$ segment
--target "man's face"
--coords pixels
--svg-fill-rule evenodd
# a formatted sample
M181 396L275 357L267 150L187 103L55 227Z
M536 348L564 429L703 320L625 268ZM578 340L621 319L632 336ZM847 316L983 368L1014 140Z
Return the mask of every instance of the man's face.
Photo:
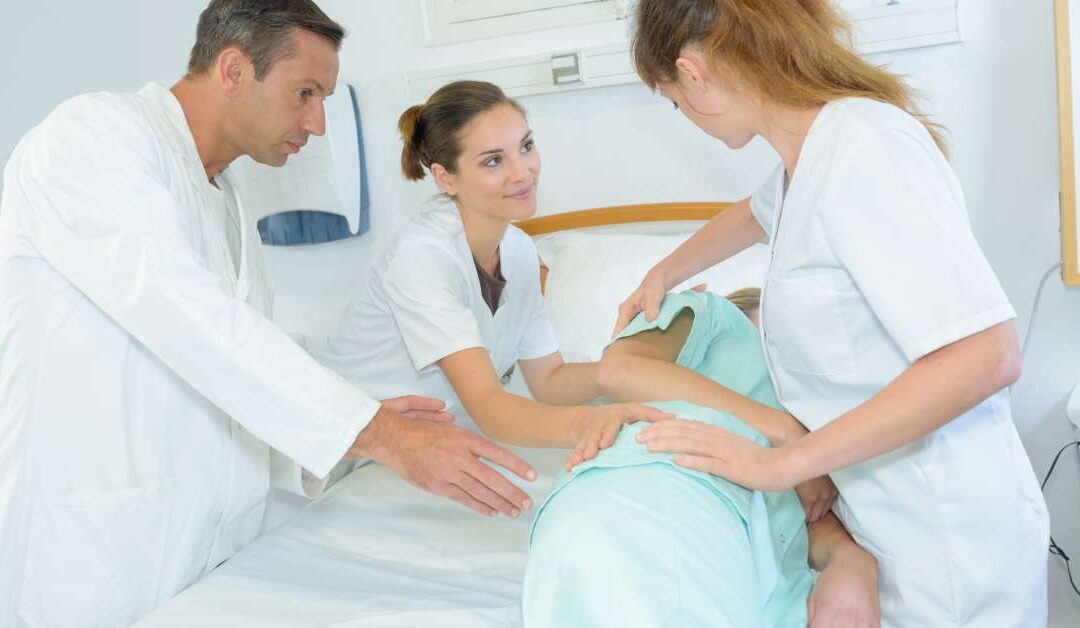
M311 134L322 136L325 132L324 98L334 91L339 67L337 50L330 41L316 34L296 28L294 35L295 53L277 61L261 81L252 80L239 101L233 125L237 132L235 140L241 150L258 162L273 166L283 166L289 155L299 152Z

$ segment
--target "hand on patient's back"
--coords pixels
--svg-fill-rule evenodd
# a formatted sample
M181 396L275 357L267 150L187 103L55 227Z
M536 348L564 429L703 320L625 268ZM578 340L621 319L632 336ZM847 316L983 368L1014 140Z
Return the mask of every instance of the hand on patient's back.
M624 424L645 421L655 422L673 419L673 415L649 406L631 403L589 407L583 415L575 439L577 443L567 459L566 467L568 471L578 464L596 457L600 450L611 446Z
M411 419L424 420L439 423L451 423L455 420L455 416L445 411L445 403L437 399L413 395L408 395L381 401L382 405L399 414Z
M508 469L529 482L537 477L537 471L512 452L460 427L436 422L410 420L390 410L384 405L365 429L360 432L348 457L369 457L387 466L409 482L426 491L451 499L487 516L493 516L500 513L513 518L533 506L527 494L489 466L485 460Z
M650 271L643 280L640 285L618 308L618 318L611 337L614 337L624 329L639 312L644 312L646 320L651 321L656 319L659 313L660 306L667 292L666 281L660 273Z
M807 523L816 522L829 512L838 495L838 491L835 485L828 476L825 476L809 480L795 487L796 493L806 514Z

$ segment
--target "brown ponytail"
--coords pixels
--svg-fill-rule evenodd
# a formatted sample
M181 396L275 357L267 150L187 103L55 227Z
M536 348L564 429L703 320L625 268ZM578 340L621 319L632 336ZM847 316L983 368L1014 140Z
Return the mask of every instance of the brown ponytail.
M447 85L436 91L425 104L409 107L399 118L398 127L403 143L401 161L403 176L411 182L425 178L425 170L437 162L452 173L456 172L458 158L461 152L460 137L461 131L477 116L499 105L508 105L525 115L523 107L504 93L500 88L491 83L474 81L458 81Z
M891 104L907 112L922 123L943 153L948 153L942 127L929 119L917 106L914 92L900 77L866 61L853 50L850 24L829 0L640 0L636 12L632 51L636 69L645 83L651 87L676 80L676 62L684 48L696 45L710 62L734 73L734 77L770 99L790 106L813 107L844 97L863 97Z
M416 105L407 109L399 118L398 127L403 143L401 158L402 171L405 178L410 181L422 180L425 176L419 140L421 136L419 127L422 119L423 106Z

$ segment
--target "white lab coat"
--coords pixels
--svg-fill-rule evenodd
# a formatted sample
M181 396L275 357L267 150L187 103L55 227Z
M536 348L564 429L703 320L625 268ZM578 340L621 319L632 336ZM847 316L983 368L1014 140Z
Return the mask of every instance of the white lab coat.
M228 207L229 182L219 177L220 190L208 183L181 107L168 89L151 83L136 94L92 94L68 100L20 142L5 169L0 221L0 626L118 626L130 624L234 554L257 535L268 493L270 444L317 475L327 474L377 409L378 403L312 360L267 318L271 303L254 226L240 213L242 259L235 266L218 213Z
M785 195L782 169L753 197L753 212L770 236L771 261L763 296L762 334L770 371L781 402L812 431L869 399L925 354L1016 316L971 232L959 183L921 123L895 107L861 98L829 102L814 123L802 150L796 173ZM832 474L840 494L835 510L856 540L879 559L883 625L888 628L966 626L977 628L1046 626L1048 511L1011 418L1008 392L1003 390L932 434L898 450Z
M452 202L442 202L421 213L376 261L369 278L358 289L324 351L311 351L316 358L365 390L384 398L412 393L442 399L457 416L457 424L472 430L479 430L465 412L447 377L436 364L440 359L467 348L481 347L487 350L497 374L507 380L517 360L538 358L558 352L558 344L540 291L538 254L530 236L510 225L500 244L500 263L506 285L494 316L482 296L477 273L458 210Z

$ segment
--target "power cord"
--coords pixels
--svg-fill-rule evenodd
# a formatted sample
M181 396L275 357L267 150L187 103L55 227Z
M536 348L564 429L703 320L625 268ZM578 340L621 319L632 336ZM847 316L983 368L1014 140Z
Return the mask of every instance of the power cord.
M1038 286L1029 320L1029 325L1022 344L1021 352L1022 358L1026 357L1027 348L1036 322L1036 317L1046 283L1056 270L1061 269L1062 263L1058 261L1048 269L1043 276ZM1075 593L1080 597L1080 591L1073 577L1071 570L1071 559L1057 543L1051 534L1050 539L1049 553L1063 560L1066 568L1070 584ZM1062 455L1071 447L1076 447L1078 455L1080 455L1080 440L1076 440L1065 445L1058 451L1051 464L1046 475L1042 481L1041 488L1043 492Z
M1041 301L1041 297L1047 281L1052 275L1056 271L1062 267L1062 262L1057 262L1048 269L1043 276L1039 284L1034 300L1027 330L1022 345L1022 358L1026 357L1026 353L1033 330L1035 326L1037 312Z
M1064 562L1067 572L1070 584L1078 596L1080 596L1080 591L1073 577L1071 570L1070 558L1060 546L1059 547L1051 534L1049 549L1050 553L1061 558ZM1076 447L1078 455L1080 455L1080 440L1076 440L1063 446L1056 455L1041 485L1041 489L1044 490L1063 453L1071 447Z

